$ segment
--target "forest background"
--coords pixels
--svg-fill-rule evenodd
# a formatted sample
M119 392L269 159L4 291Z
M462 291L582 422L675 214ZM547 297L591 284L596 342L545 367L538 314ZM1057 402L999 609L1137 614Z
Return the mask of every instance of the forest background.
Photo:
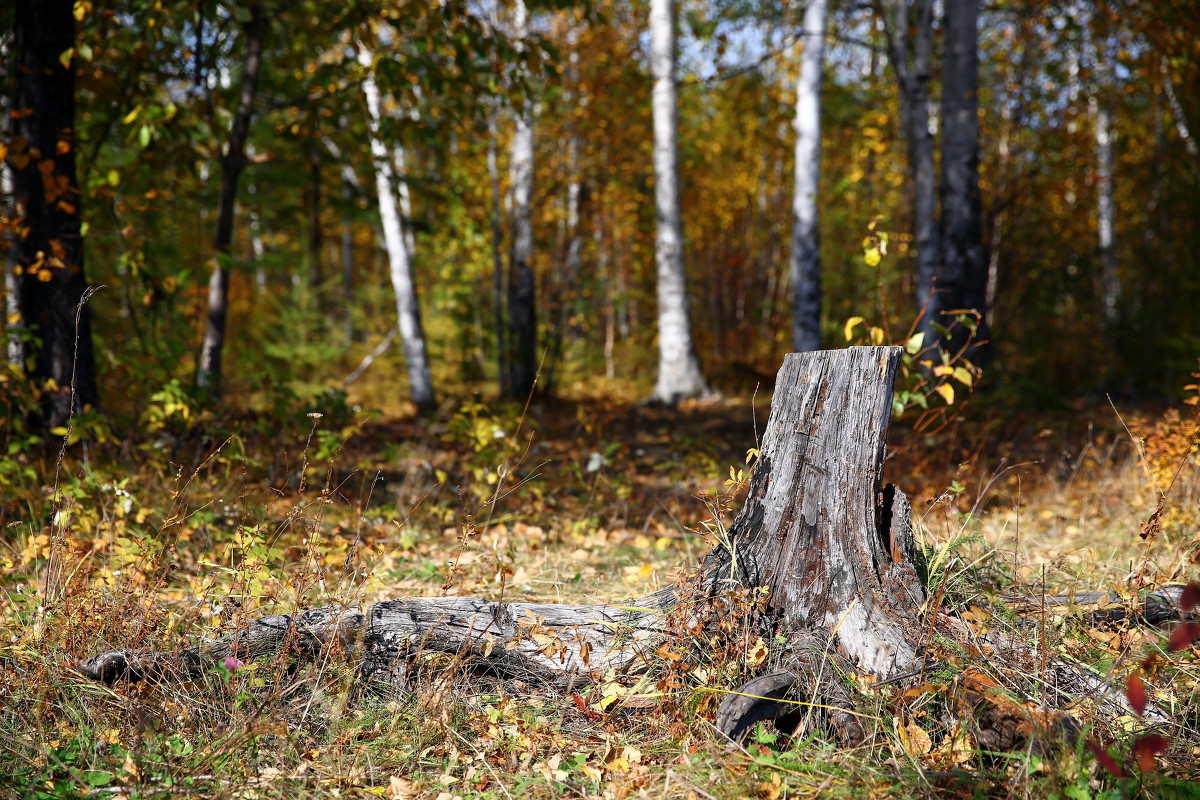
M1198 488L1193 378L1200 347L1199 149L1193 134L1200 94L1200 8L1191 2L931 3L592 2L588 3L80 1L0 9L5 294L4 445L0 490L9 680L37 672L29 692L5 691L6 742L28 791L75 791L98 774L152 788L232 768L261 777L264 765L228 742L272 751L273 778L319 792L303 763L343 787L421 792L442 778L485 794L518 779L554 793L560 765L587 791L637 790L667 775L646 752L685 740L677 792L722 759L711 739L684 724L639 749L625 731L602 746L564 743L497 696L479 706L442 697L446 718L401 717L409 756L377 754L370 781L349 753L376 717L354 717L314 733L279 709L290 736L264 728L231 697L186 713L121 735L141 706L107 697L44 704L71 679L61 660L239 623L256 611L324 599L465 590L564 598L632 596L703 553L703 537L734 505L785 352L887 340L910 348L909 383L898 388L892 481L907 480L932 549L951 543L963 571L991 546L1010 550L982 583L1074 589L1088 563L1104 563L1088 581L1136 591L1194 573ZM779 788L896 781L882 755L866 779L835 771L798 778L762 752L728 775L731 792ZM521 736L494 735L516 754L503 780L462 758L461 717L518 726ZM662 177L654 90L675 86L677 180ZM661 188L678 180L679 270L664 266ZM1097 761L1026 774L1098 788ZM1121 635L1089 639L1116 667L1137 648ZM663 388L682 310L685 374ZM673 20L677 41L656 50L651 18ZM226 716L228 728L211 740L202 721ZM897 732L895 752L929 756Z

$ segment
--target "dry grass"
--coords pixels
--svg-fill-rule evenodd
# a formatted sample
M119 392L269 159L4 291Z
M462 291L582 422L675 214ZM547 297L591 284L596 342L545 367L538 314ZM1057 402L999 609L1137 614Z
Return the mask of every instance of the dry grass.
M679 579L707 550L701 524L710 514L700 495L717 494L767 421L762 398L756 408L733 401L674 414L597 401L521 409L468 404L434 422L304 420L288 432L208 441L181 430L168 458L151 446L136 457L92 452L89 465L67 458L62 506L51 518L36 488L7 503L0 712L0 787L17 797L335 797L785 797L961 795L1082 797L1171 787L1193 756L1197 679L1194 652L1154 673L1158 695L1184 721L1183 735L1156 772L1132 782L1107 777L1086 750L985 754L951 731L965 663L919 687L870 688L869 677L837 676L855 689L871 738L857 751L838 750L819 727L787 737L764 731L738 751L716 741L710 719L723 691L735 687L746 666L733 656L692 655L688 680L653 707L602 705L599 686L565 698L433 659L424 672L443 676L388 702L353 702L351 670L335 659L308 668L277 659L175 686L96 686L70 668L74 660L110 646L171 648L187 637L233 628L249 616L306 605L449 593L566 602L609 602L642 595ZM959 424L931 438L896 427L888 478L912 494L927 549L951 588L945 603L986 612L988 623L1026 637L1030 630L995 605L999 592L1129 591L1195 575L1197 474L1195 457L1154 425L1186 432L1184 419L1152 414L1129 423L1147 442L1140 455L1113 414L1091 410L1067 418ZM1087 631L1064 617L1051 617L1038 642L1095 665L1118 681L1162 641L1162 631ZM1184 466L1172 485L1154 542L1138 536L1161 497L1154 488L1171 458ZM1136 719L1128 729L1094 732L1125 753ZM729 641L722 651L747 653L754 642ZM1079 428L1088 413L1104 422Z

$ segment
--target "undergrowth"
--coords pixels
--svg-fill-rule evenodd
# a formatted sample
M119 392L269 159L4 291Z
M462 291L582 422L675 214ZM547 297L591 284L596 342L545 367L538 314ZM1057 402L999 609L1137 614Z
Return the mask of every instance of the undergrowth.
M1195 644L1171 650L1172 626L1089 626L1077 605L1029 612L1027 599L1098 589L1115 605L1196 575L1198 467L1195 414L1187 408L1108 421L1077 436L1044 421L1009 420L1007 430L952 420L937 433L895 431L888 477L911 493L933 607L956 613L975 632L998 631L1030 645L1039 658L1069 658L1129 692L1132 674L1179 723L1162 748L1145 759L1145 723L1135 714L1085 731L1065 741L1031 722L1023 746L1002 752L980 746L968 723L976 696L1035 722L1042 699L1042 663L1005 675L981 653L930 642L930 668L911 680L881 684L871 675L830 672L851 691L868 739L854 751L839 749L815 713L789 733L761 725L739 749L719 743L711 722L720 700L749 676L778 666L782 645L760 619L761 593L732 588L714 601L695 597L641 675L611 674L560 696L502 676L478 674L456 659L430 654L411 693L380 699L358 698L351 668L338 657L304 665L289 655L216 664L198 679L100 687L75 671L77 661L109 647L168 650L234 630L255 616L335 603L358 605L392 597L449 593L546 601L616 602L679 583L728 529L753 466L743 456L767 414L733 401L674 414L601 402L522 407L466 402L427 419L371 420L338 394L303 402L281 398L275 412L219 417L172 384L150 398L137 433L123 438L85 422L61 463L10 411L31 400L10 396L5 467L0 470L4 532L0 600L0 787L14 797L715 797L958 796L1119 797L1189 793L1200 745Z

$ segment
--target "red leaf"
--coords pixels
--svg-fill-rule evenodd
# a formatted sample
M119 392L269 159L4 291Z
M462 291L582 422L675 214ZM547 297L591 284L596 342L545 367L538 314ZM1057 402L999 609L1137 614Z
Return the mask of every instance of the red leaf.
M1189 622L1175 627L1168 639L1168 650L1173 652L1188 648L1200 635L1200 625L1194 622Z
M1090 739L1085 742L1096 758L1099 764L1114 777L1122 777L1123 773L1119 766L1109 753L1093 740Z
M1200 603L1200 582L1192 581L1184 588L1179 601L1180 610L1185 613L1192 612Z
M571 698L574 702L579 710L583 712L590 720L595 720L600 719L600 715L591 709L583 698L577 693L571 695Z
M1136 759L1139 770L1144 773L1152 771L1155 766L1155 756L1159 753L1166 751L1170 744L1162 735L1151 733L1140 738L1133 746L1133 753Z
M1133 710L1139 715L1143 714L1148 702L1145 686L1138 673L1131 673L1127 679L1126 695Z

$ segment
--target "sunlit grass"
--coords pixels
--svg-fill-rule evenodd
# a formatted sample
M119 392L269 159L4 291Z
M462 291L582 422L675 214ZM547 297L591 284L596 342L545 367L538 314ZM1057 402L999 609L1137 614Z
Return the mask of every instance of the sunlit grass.
M518 406L457 406L432 421L301 418L273 438L234 437L207 445L182 438L175 449L200 463L187 469L150 447L135 459L94 452L86 469L73 451L64 465L66 499L54 517L35 493L9 507L38 512L10 523L3 552L0 744L17 797L73 797L104 789L108 796L428 797L779 797L896 796L976 791L1005 797L1017 785L1037 796L1099 781L1094 761L1085 754L987 756L950 735L938 720L955 696L954 670L941 678L948 688L900 702L889 690L856 683L869 741L856 751L839 751L819 729L786 736L764 728L735 751L717 741L710 719L724 685L720 681L656 712L636 708L597 712L593 687L562 698L518 681L475 675L451 658L430 656L412 693L377 700L355 696L352 669L338 658L307 666L276 657L178 684L97 686L72 669L75 661L111 646L170 649L189 639L230 630L253 616L328 603L364 604L387 598L448 593L551 602L620 602L668 585L695 566L710 544L701 533L709 509L700 496L720 492L730 464L742 464L756 425L741 399L672 415L608 401L556 405L521 418ZM1101 441L1031 436L1034 465L1013 451L994 459L985 447L941 470L930 465L966 428L906 450L913 436L897 426L887 478L910 492L928 557L949 587L945 603L984 609L969 619L1028 635L991 605L1003 594L1130 589L1188 577L1195 531L1178 512L1149 545L1137 535L1156 502L1140 457L1117 430ZM1056 620L1049 635L1055 646L1117 678L1161 642L1156 630L1096 633ZM1196 707L1196 664L1183 658L1160 683L1177 709ZM927 728L935 738L927 754L913 738ZM755 413L760 433L767 414L761 400Z

